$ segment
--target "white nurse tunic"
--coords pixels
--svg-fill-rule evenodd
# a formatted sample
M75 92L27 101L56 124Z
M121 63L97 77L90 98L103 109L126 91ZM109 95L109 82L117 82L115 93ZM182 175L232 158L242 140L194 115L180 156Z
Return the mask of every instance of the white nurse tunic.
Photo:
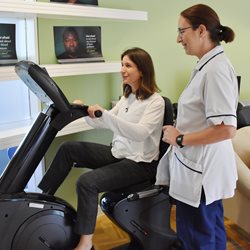
M158 166L156 185L170 185L169 192L172 197L178 200L195 207L199 207L202 188L203 186L207 205L216 200L232 197L236 186L237 176L236 164L231 140L229 139L217 143L202 145L191 146L187 145L182 148L172 146L162 158ZM234 70L230 62L223 51L223 47L219 45L202 57L195 67L193 76L181 95L178 102L178 114L176 124L177 129L183 134L186 134L202 130L210 126L221 124L237 126L236 112L238 101L238 91L237 78Z

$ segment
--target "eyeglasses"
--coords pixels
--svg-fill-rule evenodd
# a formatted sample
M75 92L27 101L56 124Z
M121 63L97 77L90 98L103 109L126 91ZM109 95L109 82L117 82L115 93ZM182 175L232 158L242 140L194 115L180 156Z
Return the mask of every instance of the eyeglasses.
M183 28L179 28L177 29L178 35L178 36L182 37L182 36L185 31L186 30L194 27L195 26L191 26Z

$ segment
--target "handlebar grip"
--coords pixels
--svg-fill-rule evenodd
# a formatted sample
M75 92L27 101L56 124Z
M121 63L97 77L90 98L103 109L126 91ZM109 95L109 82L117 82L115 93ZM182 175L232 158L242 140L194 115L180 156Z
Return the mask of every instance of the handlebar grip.
M127 196L127 200L130 201L134 201L140 199L146 198L149 197L154 196L160 193L160 190L158 189L154 189L156 188L152 189L136 193L131 194Z
M102 111L100 110L96 110L94 113L95 117L99 118L100 117L102 116Z
M164 186L154 185L152 189L145 190L140 192L134 193L131 194L127 196L127 201L134 201L140 199L147 198L152 196L156 196L157 195L165 190L168 190L166 186Z

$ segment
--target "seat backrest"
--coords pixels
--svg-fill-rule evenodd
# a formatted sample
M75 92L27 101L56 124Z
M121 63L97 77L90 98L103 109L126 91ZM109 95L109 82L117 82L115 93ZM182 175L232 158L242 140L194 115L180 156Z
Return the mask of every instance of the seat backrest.
M237 129L247 126L250 126L250 106L241 106L239 107L238 105L237 114Z
M165 108L163 122L163 126L166 125L173 125L174 121L173 114L173 106L169 98L165 97L163 97L165 104ZM163 132L162 134L159 147L160 152L159 159L162 157L168 148L169 146L170 145L162 141Z

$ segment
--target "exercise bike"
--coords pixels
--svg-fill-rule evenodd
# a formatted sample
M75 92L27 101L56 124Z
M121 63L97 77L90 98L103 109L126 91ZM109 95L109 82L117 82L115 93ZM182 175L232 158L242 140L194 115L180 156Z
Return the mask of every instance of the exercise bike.
M22 249L29 250L73 250L79 240L79 236L73 232L73 227L75 223L76 213L75 209L64 200L54 196L38 193L29 193L24 191L27 184L58 132L68 124L77 119L88 115L87 110L88 106L82 106L70 104L65 96L56 84L50 77L46 71L34 63L29 61L22 61L16 64L15 69L16 73L34 94L45 104L46 108L40 113L27 134L17 149L15 154L6 167L0 179L0 233L1 237L0 250L18 250ZM136 195L141 198L142 193L134 194L129 198L134 201L128 205L134 208L131 210L137 210L136 201L143 201L144 212L138 214L139 220L142 218L149 221L147 229L142 225L138 224L136 219L133 219L133 223L139 232L149 232L150 226L156 234L164 235L166 233L163 228L169 224L164 224L162 228L154 229L156 224L151 222L160 219L154 213L161 213L164 209L168 210L168 207L161 208L162 211L151 209L161 202L156 200L164 196L166 206L169 204L168 195L157 191L158 195L150 195L151 198L141 199L135 199ZM110 211L110 214L114 221L121 219L126 221L126 213L120 213L117 205L114 205ZM146 239L138 237L134 227L131 231L128 224L123 228L139 241ZM133 249L157 250L151 243L147 243L150 247L144 247L143 244ZM177 238L171 230L171 236L169 239L169 232L167 228L167 239L174 243ZM158 240L163 239L155 236L152 238L157 245L161 244ZM116 204L123 204L130 200L125 198ZM149 242L153 234L148 234L147 242ZM149 204L150 209L146 213L146 203ZM95 116L100 116L101 112L97 112ZM135 211L132 216L138 216ZM159 249L168 249L168 247L164 247ZM162 243L166 243L165 237Z
M28 182L56 135L64 126L77 119L88 115L86 106L71 105L53 80L49 76L46 70L31 62L27 61L22 61L16 64L15 69L17 74L34 94L46 105L46 109L40 113L28 133L22 141L15 154L6 167L4 172L0 180L0 233L1 237L0 250L18 250L22 249L29 250L69 250L74 248L78 241L79 236L73 233L73 228L76 213L73 207L65 201L57 197L47 195L38 193L26 193L24 190Z

